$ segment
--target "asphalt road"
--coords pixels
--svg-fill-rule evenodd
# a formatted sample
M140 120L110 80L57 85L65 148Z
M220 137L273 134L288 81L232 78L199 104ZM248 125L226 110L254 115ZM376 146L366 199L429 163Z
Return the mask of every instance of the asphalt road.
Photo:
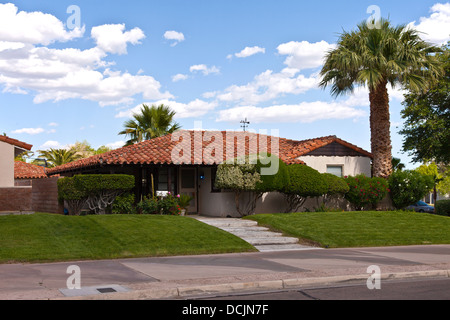
M231 300L235 301L244 300L255 300L259 301L270 300L450 300L450 278L437 278L435 279L424 279L390 280L382 281L379 289L368 289L367 285L361 284L354 284L322 287L310 288L301 288L279 291L238 294L203 298L199 297L193 300Z

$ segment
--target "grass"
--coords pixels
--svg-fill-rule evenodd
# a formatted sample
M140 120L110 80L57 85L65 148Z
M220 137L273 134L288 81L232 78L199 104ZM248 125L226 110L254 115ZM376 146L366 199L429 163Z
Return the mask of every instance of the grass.
M255 251L253 247L243 240L228 233L188 217L173 216L133 215L67 216L39 213L30 215L6 216L0 216L0 263L68 261L75 260L128 258L135 257L219 253Z
M278 214L263 214L247 217L247 219L255 220L260 224L282 232L287 235L297 237L307 242L312 242L326 248L408 245L439 244L450 244L450 217L438 216L425 213L406 212L402 211L378 212L371 212L300 213Z

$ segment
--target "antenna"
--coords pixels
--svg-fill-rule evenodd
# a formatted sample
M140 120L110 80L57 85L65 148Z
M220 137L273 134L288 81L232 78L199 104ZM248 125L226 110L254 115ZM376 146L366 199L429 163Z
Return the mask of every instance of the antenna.
M242 123L241 127L242 127L244 132L245 132L247 128L250 123L247 119L246 117L245 120L240 121L241 125Z

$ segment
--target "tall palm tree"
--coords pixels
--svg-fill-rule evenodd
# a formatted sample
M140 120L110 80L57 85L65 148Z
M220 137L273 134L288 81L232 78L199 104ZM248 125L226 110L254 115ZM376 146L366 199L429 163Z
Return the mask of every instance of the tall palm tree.
M69 150L65 149L53 149L53 148L49 150L39 150L39 158L44 158L48 167L53 167L65 164L82 158L81 156L77 154L76 150L70 149ZM34 160L38 162L40 160Z
M133 115L133 119L127 120L124 124L125 129L118 133L121 135L125 135L130 137L126 144L129 145L165 135L165 134L172 133L182 127L173 120L176 113L170 109L171 108L162 104L158 106L153 105L150 107L144 103L139 113Z
M388 84L394 87L399 85L418 92L426 90L431 82L441 75L442 69L439 62L433 54L441 49L422 41L417 31L404 25L394 26L387 20L381 19L379 28L372 28L365 22L358 25L356 31L345 32L341 34L336 48L328 52L321 73L322 79L320 85L323 89L331 84L331 95L337 96L354 91L355 86L365 86L369 88L370 111L371 146L374 157L373 162L373 176L388 178L392 172L392 150L390 132L390 122Z

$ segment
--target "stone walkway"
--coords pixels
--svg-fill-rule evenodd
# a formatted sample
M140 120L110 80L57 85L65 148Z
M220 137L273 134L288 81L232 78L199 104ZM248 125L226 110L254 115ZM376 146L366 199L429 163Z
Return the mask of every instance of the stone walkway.
M259 226L256 221L246 220L235 218L217 218L196 216L195 219L223 230L241 238L255 247L260 252L280 251L293 250L302 250L319 249L321 248L302 245L297 242L299 242L297 238L283 236L281 233L271 231L267 228Z

